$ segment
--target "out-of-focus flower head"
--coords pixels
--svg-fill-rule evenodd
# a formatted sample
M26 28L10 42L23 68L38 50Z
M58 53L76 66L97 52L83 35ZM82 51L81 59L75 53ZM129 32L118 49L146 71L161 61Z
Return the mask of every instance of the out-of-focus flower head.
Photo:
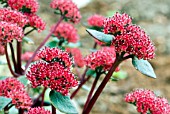
M146 34L144 30L142 30L139 26L135 25L134 25L130 22L132 21L130 17L126 14L121 14L117 13L111 18L106 18L104 22L104 33L109 34L111 34L115 36L115 37L112 42L112 45L115 46L115 50L117 53L121 53L124 52L130 55L134 55L135 56L139 58L137 59L150 59L154 58L155 54L154 55L155 49L155 48L151 40L150 41L150 37Z
M71 72L69 68L66 68L62 65L57 62L51 63L39 62L30 66L30 72L29 70L26 76L31 82L33 88L34 86L34 88L38 86L43 85L44 87L48 87L52 89L52 90L56 90L58 92L62 93L63 95L67 95L69 91L70 88L77 86L78 83L76 79L75 78L74 74Z
M5 50L4 46L0 44L0 55L4 55L5 54Z
M59 25L53 33L56 37L60 39L63 38L69 42L71 42L75 43L79 40L79 36L78 36L76 28L71 24L67 23L60 23ZM53 25L51 28L51 31L54 27Z
M92 26L97 27L103 28L103 23L105 19L105 17L101 15L95 14L91 16L88 18L88 25Z
M85 64L89 67L94 70L96 68L102 66L105 71L110 70L110 69L112 65L115 61L116 57L115 48L113 47L103 47L102 49L92 53L90 55L86 56L84 60L85 60Z
M61 50L57 48L52 48L46 47L40 51L37 56L42 59L49 63L52 62L58 62L65 67L69 67L72 66L72 59L70 58L68 53Z
M165 98L161 98L156 96L153 91L144 89L137 89L135 90L130 93L126 94L125 99L126 102L135 104L137 108L137 111L142 114L147 114L145 113L149 112L153 114L169 114L170 112L170 104L168 104L168 102Z
M11 7L13 9L21 11L24 13L36 13L38 11L39 5L37 0L7 0L7 2L10 8Z
M34 108L30 108L27 114L52 114L50 111L46 110L42 107L36 107Z
M74 61L76 65L76 66L81 67L83 67L85 63L84 64L84 60L81 52L80 49L76 48L66 48L67 51L70 52L74 59Z
M0 43L3 45L7 43L12 41L14 39L18 40L20 43L22 41L22 37L24 36L22 28L17 25L18 24L14 24L7 22L1 21L0 24Z
M1 9L0 10L0 21L3 21L13 23L15 24L15 22L18 26L23 27L28 24L28 20L26 16L20 12L16 11L17 10L12 10L7 8L3 8Z
M72 2L74 1L71 0L52 0L52 2L50 4L51 8L55 9L60 11L61 15L65 16L65 17L71 21L71 22L76 23L80 22L81 16L78 8L76 4Z
M38 29L38 32L42 32L40 31L45 30L46 24L42 19L42 18L35 14L31 14L25 13L25 14L27 17L29 21L28 23L30 26L35 28Z
M21 82L14 78L8 78L4 80L0 80L0 96L4 96L12 99L12 104L14 104L16 108L20 109L18 108L26 109L30 108L31 104L32 106L32 101L31 99L24 89L24 85Z
M34 52L25 52L25 53L21 55L21 59L26 62L31 58ZM33 60L34 61L35 61L39 60L38 56L35 56Z

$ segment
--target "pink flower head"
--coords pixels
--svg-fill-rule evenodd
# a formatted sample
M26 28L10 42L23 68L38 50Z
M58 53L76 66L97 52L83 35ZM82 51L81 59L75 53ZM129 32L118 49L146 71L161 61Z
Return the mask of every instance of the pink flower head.
M4 55L5 54L5 50L4 46L0 44L0 55Z
M125 100L126 102L135 104L137 107L137 111L141 113L141 114L145 114L150 111L153 114L169 114L170 112L170 104L168 104L168 101L164 98L157 97L152 91L143 89L139 89L135 90L133 92L129 93L125 96Z
M25 52L25 53L21 55L21 59L26 62L31 58L34 52ZM39 60L38 56L34 57L33 61L35 61Z
M29 21L29 24L30 26L35 28L38 29L39 32L42 32L40 31L45 30L46 24L42 19L42 18L35 14L31 14L25 13L25 14L27 17Z
M30 108L27 114L52 114L50 111L46 110L42 107L36 107L34 108Z
M90 26L99 27L103 28L103 22L105 19L105 17L97 14L93 15L92 16L88 18L88 23Z
M74 59L76 66L81 67L83 67L85 63L84 64L84 60L81 52L80 49L76 48L68 48L66 49L69 53L70 52Z
M28 109L32 105L32 101L31 99L24 89L24 85L21 82L14 78L8 78L4 80L0 80L0 96L4 96L10 98L12 98L12 104L14 104L16 108Z
M30 72L29 70L26 76L31 81L32 85L34 88L38 86L43 85L44 87L48 87L52 89L52 90L56 90L58 92L62 93L63 95L67 95L69 91L70 88L77 86L78 83L76 79L75 78L74 74L68 69L70 68L66 68L62 65L57 62L51 63L39 62L35 64L33 64L30 68Z
M65 39L69 42L71 42L76 43L79 39L77 32L77 31L72 24L66 23L60 23L58 27L56 29L53 34L58 38L61 39L59 38L64 38ZM54 27L53 25L51 29L55 28Z
M124 13L125 14L121 14L117 13L111 18L106 18L104 21L104 25L103 23L104 29L104 33L109 34L114 34L118 32L123 32L126 26L127 26L132 23L132 21L131 17Z
M72 61L71 58L70 58L68 53L61 50L57 48L53 48L45 47L44 49L39 52L37 56L42 59L48 62L58 62L64 66L65 67L70 67L72 65Z
M139 26L133 25L128 25L130 26L126 27L126 32L122 33L121 35L117 35L113 41L112 40L112 45L116 46L115 47L116 52L120 53L121 52L125 52L129 54L135 55L136 56L140 59L150 59L154 58L155 53L154 55L155 48L153 44L152 43L152 42L149 37Z
M2 8L1 10L0 8L0 21L10 22L13 23L17 23L18 26L23 27L28 24L28 20L27 17L20 12L6 8Z
M68 20L69 18L71 22L76 23L80 22L81 16L78 8L77 5L74 5L76 4L71 1L73 0L52 0L52 2L50 4L51 8L55 9L60 11L61 15L64 15Z
M19 10L22 10L22 12L27 13L34 13L38 11L39 5L37 0L7 0L8 5L13 9L21 11Z
M102 66L104 70L107 70L105 71L109 70L112 65L115 61L116 57L116 55L114 47L103 47L102 49L92 53L90 55L86 56L84 60L85 60L85 64L89 67L94 70L96 68Z
M7 22L1 21L0 24L0 40L1 44L5 44L12 41L14 38L20 42L22 41L22 37L24 36L22 28L20 27L16 24L9 23Z

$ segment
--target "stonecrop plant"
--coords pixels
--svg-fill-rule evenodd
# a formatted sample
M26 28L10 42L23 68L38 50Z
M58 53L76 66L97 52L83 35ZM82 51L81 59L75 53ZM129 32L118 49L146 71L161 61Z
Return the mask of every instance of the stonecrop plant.
M80 38L74 25L79 23L82 17L76 4L71 0L51 0L49 6L59 18L56 23L52 25L48 34L40 44L35 51L31 52L23 48L25 43L33 44L33 40L26 36L36 30L39 32L45 30L46 24L37 14L39 7L38 0L0 0L2 7L0 10L0 56L5 56L11 76L0 76L0 113L8 114L14 107L16 112L14 113L23 114L56 114L57 111L70 114L76 114L80 113L85 114L89 114L106 85L110 80L117 81L118 79L112 77L114 72L119 72L121 63L130 58L134 67L143 74L152 78L157 78L152 67L148 61L155 57L155 47L149 36L141 27L132 23L132 19L128 14L124 13L122 14L117 12L111 17L106 17L101 15L95 14L89 17L87 20L88 25L86 30L94 39L94 46L92 46L91 53L84 57L82 52L79 48L81 45ZM155 95L153 91L145 89L137 89L132 92L125 95L125 102L131 103L137 107L137 112L144 114L170 114L170 105L167 99ZM81 111L76 109L72 102L72 100L86 82L91 79L93 82L91 88ZM97 86L99 82L99 78L102 82Z

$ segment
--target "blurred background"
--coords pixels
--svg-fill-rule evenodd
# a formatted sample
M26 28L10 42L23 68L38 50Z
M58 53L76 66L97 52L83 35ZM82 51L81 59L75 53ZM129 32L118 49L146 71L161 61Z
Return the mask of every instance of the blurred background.
M112 16L116 12L126 13L133 17L133 23L141 26L151 38L155 44L156 48L156 58L150 61L153 66L157 76L157 79L152 79L145 76L141 74L133 68L132 63L131 65L131 60L128 60L121 65L121 71L128 75L124 77L124 78L116 82L112 82L110 81L99 98L91 113L92 114L137 114L135 107L131 105L124 102L124 95L129 92L136 88L144 88L153 90L157 94L166 98L170 101L170 6L170 0L74 0L80 8L81 14L83 18L82 19L80 24L76 25L79 34L81 38L82 45L81 49L84 56L88 53L90 48L92 47L94 42L90 36L85 31L86 27L84 26L87 22L88 17L94 14L99 14L107 17ZM49 6L50 0L39 0L40 6L39 14L47 23L47 29L41 33L33 32L29 37L33 39L36 45L25 45L25 49L29 51L34 51L38 45L44 38L47 35L51 25L58 20L58 16L54 15L52 11ZM87 90L81 90L79 94L75 98L76 103L80 106L79 108L83 107L83 105L86 99L87 94ZM8 72L6 68L5 65L0 66L0 71L2 75L10 75L9 70ZM88 83L86 88L90 88L90 81L88 86ZM3 60L3 57L0 58Z

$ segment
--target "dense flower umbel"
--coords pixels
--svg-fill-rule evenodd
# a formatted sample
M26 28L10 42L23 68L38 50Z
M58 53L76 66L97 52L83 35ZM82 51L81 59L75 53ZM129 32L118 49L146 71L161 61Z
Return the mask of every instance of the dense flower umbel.
M50 3L51 8L55 9L60 11L61 15L64 15L68 20L69 18L71 22L76 23L80 22L81 16L79 10L75 4L75 3L72 2L72 0L52 0L51 5Z
M67 95L69 91L70 88L77 86L78 83L76 79L75 78L74 74L68 69L70 68L66 68L62 65L57 62L49 63L42 62L38 62L38 63L31 65L30 70L27 74L27 78L31 81L31 83L34 88L38 86L43 85L44 87L48 87L61 93L64 95Z
M82 54L80 50L81 49L75 48L68 48L66 49L69 53L70 52L74 59L74 61L76 65L76 66L81 67L83 67L85 63L84 62Z
M103 69L107 71L108 70L110 70L110 68L115 61L116 57L116 55L114 47L103 47L102 49L92 53L90 55L86 56L84 60L85 60L85 64L92 69L94 69L101 66L103 67Z
M70 58L68 53L61 50L57 48L52 48L46 47L40 51L37 56L42 59L49 63L52 62L58 62L65 67L70 67L72 65L72 61L71 58Z
M118 32L122 32L126 29L124 28L130 24L132 24L132 20L131 17L126 14L125 13L121 15L122 14L117 13L111 18L106 18L104 21L104 25L103 23L104 28L104 32L107 34L114 34Z
M31 58L34 53L35 52L25 52L25 53L21 55L21 59L26 62ZM33 60L34 61L35 61L39 60L38 56L35 56Z
M43 30L45 30L46 24L42 19L42 18L35 14L31 14L25 13L25 14L27 17L29 21L29 24L30 26L35 28L38 29L39 32Z
M22 37L24 36L22 28L20 27L16 24L9 23L7 22L1 21L0 24L0 43L3 44L7 44L5 43L10 42L14 39L19 40L17 41L22 41Z
M18 26L23 27L28 24L28 20L27 17L20 12L13 10L5 8L1 8L3 9L0 9L0 21L4 21L13 23L17 23Z
M16 79L14 78L8 78L4 80L0 80L0 96L4 96L10 98L12 98L12 104L14 104L16 108L21 108L26 109L30 108L30 107L32 104L31 98L28 95L24 89L24 85Z
M139 89L135 90L133 92L129 93L125 96L125 100L126 102L135 104L137 107L137 111L141 113L142 114L147 114L145 113L149 112L153 114L170 114L170 104L168 104L168 101L164 98L157 97L152 91L143 89Z
M96 14L94 15L92 15L92 16L88 18L88 25L96 27L100 27L103 28L103 22L105 18L106 17Z
M34 108L30 108L27 114L52 114L50 111L46 110L42 107L36 107Z
M7 0L8 5L13 9L21 11L19 10L22 10L22 12L27 13L34 13L38 11L39 5L37 0Z
M58 27L56 29L53 34L58 38L61 39L59 38L64 38L65 39L69 42L71 42L75 43L79 40L79 36L78 36L76 28L73 28L75 27L71 24L67 23L60 23ZM52 26L52 30L53 28L55 26Z
M136 25L132 25L131 20L131 18L126 14L120 14L116 13L112 18L107 18L104 22L104 32L107 34L113 34L115 37L112 42L112 46L113 44L115 47L115 51L118 53L124 52L130 55L134 55L138 57L140 59L150 59L154 58L155 53L154 55L155 48L151 41L149 37L145 32L145 31L140 28L140 27Z

